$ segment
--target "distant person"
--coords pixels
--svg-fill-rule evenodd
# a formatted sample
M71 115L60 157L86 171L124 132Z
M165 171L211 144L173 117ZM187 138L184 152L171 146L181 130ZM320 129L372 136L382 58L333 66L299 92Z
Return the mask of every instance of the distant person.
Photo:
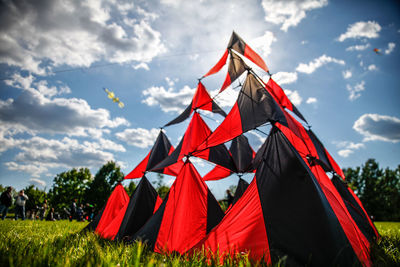
M232 195L230 190L228 190L230 189L226 190L227 198L226 200L228 207L232 204L234 199L233 195Z
M10 186L1 194L0 201L0 212L2 220L4 220L6 217L8 210L12 203L12 194L11 196L12 187Z
M25 207L26 201L30 198L24 194L24 190L21 190L17 196L14 198L16 198L15 205L16 203L15 210L15 220L17 220L19 215L21 216L22 220L25 220Z
M76 217L77 221L83 221L84 219L84 205L82 204L77 208L76 213Z
M53 221L57 220L55 218L55 213L54 208L51 208L48 213L46 217L46 221Z
M43 220L45 217L46 212L48 208L47 199L45 199L40 209L40 220Z
M86 203L84 211L85 213L85 219L88 221L92 221L92 220L94 216L94 206L88 203Z
M72 221L76 216L77 203L77 199L74 199L70 206L70 221Z

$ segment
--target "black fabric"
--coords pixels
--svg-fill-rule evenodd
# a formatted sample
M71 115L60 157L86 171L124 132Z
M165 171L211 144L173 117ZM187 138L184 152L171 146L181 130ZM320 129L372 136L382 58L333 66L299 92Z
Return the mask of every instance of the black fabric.
M168 123L163 126L164 127L165 127L182 122L187 119L190 115L192 110L192 101L187 108L177 117Z
M333 171L333 169L326 154L325 149L321 142L320 141L312 131L313 130L307 130L307 132L310 138L313 143L318 155L319 159L318 163L319 163L324 170L326 172Z
M161 172L162 174L162 171L164 168L174 164L178 162L180 153L181 153L182 145L184 138L185 137L183 137L178 145L172 153L162 161L151 169L149 170L155 172Z
M215 103L215 101L212 101L212 111L213 113L217 113L223 116L224 117L228 116L227 115L226 112Z
M246 44L245 43L235 32L233 32L230 40L228 44L228 49L233 49L243 55L244 55L245 49Z
M103 212L105 208L105 205L100 211L94 218L92 222L91 222L81 231L95 231L95 229L96 229L99 222L102 216Z
M230 83L232 83L249 68L239 56L234 53L231 52L230 55L230 61L228 67L228 72L230 79Z
M237 202L246 190L249 185L246 181L241 178L240 177L236 188L236 189L234 197L232 204L232 206Z
M300 112L294 105L295 104L292 104L292 108L294 113L301 119L305 122L307 122L305 118L304 117Z
M233 139L230 147L230 151L234 162L239 173L242 173L253 170L252 166L253 152L253 151L250 145L249 146L248 138L243 135L241 135Z
M147 221L153 214L154 209L157 199L158 194L154 188L144 175L134 192L131 196L130 201L126 210L125 215L122 221L118 232L115 237L115 240L122 240L126 236L131 236L139 230Z
M167 137L163 132L164 131L160 131L160 132L153 147L146 167L146 171L151 169L167 157L170 151L172 146Z
M221 208L217 200L216 200L214 196L208 188L207 197L207 224L206 233L208 234L222 219L224 215L224 213Z
M282 257L287 255L288 265L313 266L352 266L360 264L334 212L315 178L305 163L281 132L274 127L266 141L266 145L262 151L262 161L256 172L256 180L260 198L272 261L273 265Z
M237 172L234 162L225 145L224 144L220 144L220 145L213 147L209 148L209 155L207 160L230 170L233 172ZM193 153L194 156L196 156L196 153Z
M153 251L157 240L158 235L161 225L166 205L169 196L169 192L167 195L160 206L154 214L154 215L150 217L150 218L140 230L130 237L126 239L128 243L131 243L137 240L144 242L148 247L151 251Z
M242 128L243 132L253 129L267 122L279 122L287 127L287 123L284 115L281 109L278 105L273 98L264 87L256 78L252 73L248 73L246 80L239 94L237 102L241 118Z
M367 219L368 214L365 214L363 210L353 196L349 191L349 189L345 183L339 177L335 175L332 179L333 184L341 196L351 216L363 234L370 242L376 239L375 231L370 224L368 218Z

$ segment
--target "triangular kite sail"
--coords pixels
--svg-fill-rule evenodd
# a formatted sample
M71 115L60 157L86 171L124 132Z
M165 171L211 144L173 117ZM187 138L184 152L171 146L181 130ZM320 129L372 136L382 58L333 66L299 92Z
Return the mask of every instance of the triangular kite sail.
M231 157L227 149L224 144L200 151L197 150L197 148L211 133L211 131L207 125L197 112L195 112L187 129L181 141L177 147L168 157L153 168L152 170L156 170L160 169L165 168L179 161L186 156L195 156L212 162L230 170L236 171L235 166Z
M235 104L225 119L216 129L199 147L200 150L215 146L226 142L242 134L243 133L256 128L268 122L279 122L286 125L286 119L280 106L276 103L274 99L256 77L250 72L249 72Z
M231 52L230 55L230 59L228 67L228 72L225 79L223 84L219 92L221 93L223 91L229 86L246 71L250 69L245 63L240 56L236 55L236 54Z
M264 85L268 91L275 99L280 106L286 108L294 113L301 119L306 122L308 122L306 120L300 112L289 99L280 86L271 78L270 78L268 82Z
M364 247L359 243L357 248L353 247L344 230L319 184L313 174L297 152L280 131L274 127L269 136L256 155L256 159L259 163L255 178L243 195L225 216L221 222L200 242L196 245L195 249L204 249L207 254L215 257L218 252L221 257L231 257L237 253L248 253L250 258L256 260L263 260L270 264L275 264L285 255L287 265L333 266L347 266L352 264L370 266L371 262Z
M125 205L125 204L129 202L129 197L121 183L118 183L108 199L103 211L100 213L102 214L96 228L95 227L95 232L99 234L101 237L103 231Z
M197 109L205 110L210 112L217 113L225 117L226 117L226 113L218 106L210 96L207 91L203 84L199 81L197 89L193 97L192 101L186 109L177 117L162 127L165 127L182 122L188 118L189 118L193 111Z
M237 173L242 173L251 172L255 171L252 165L253 156L254 158L255 153L249 144L248 139L244 135L240 135L232 140L231 145L229 151L231 155L237 171ZM218 180L227 177L233 173L233 171L222 167L217 164L212 170L203 177L204 181L213 180Z
M320 186L338 220L352 247L362 262L369 262L369 255L370 243L367 236L365 236L357 222L357 216L356 218L352 216L352 211L346 206L345 201L339 193L332 182L326 174L320 164L316 163L317 153L311 141L305 138L301 139L290 130L282 125L277 124L277 125L303 159L313 174L317 182Z
M127 175L126 175L124 179L128 179L139 178L143 176L145 172L150 170L159 163L171 154L174 149L164 132L161 130L152 148L146 157ZM157 172L166 174L176 176L179 171L181 166L176 165L166 168L158 169Z
M154 188L145 176L143 176L140 182L131 196L129 200L109 224L102 232L102 236L114 240L122 240L126 237L130 236L137 232L147 221L153 214L158 207L156 203L160 204L159 196Z
M145 242L151 250L158 252L171 253L173 252L181 254L187 251L202 239L222 218L224 214L218 203L197 171L189 160L187 160L172 186L167 196L157 211L141 229L136 234L131 237L131 240L141 240Z
M250 46L246 44L240 36L234 32L233 32L230 40L228 45L228 49L232 49L241 54L252 61L254 63L266 72L269 73L269 70L265 63L262 59Z

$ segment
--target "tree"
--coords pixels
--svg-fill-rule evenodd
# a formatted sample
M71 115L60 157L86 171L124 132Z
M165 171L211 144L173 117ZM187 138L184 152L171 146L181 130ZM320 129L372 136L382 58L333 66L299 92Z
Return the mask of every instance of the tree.
M135 190L137 186L135 182L131 181L127 187L125 187L125 189L128 195L131 196Z
M373 159L368 159L365 164L360 167L344 169L346 180L350 186L358 196L369 214L373 216L375 220L387 220L396 221L400 220L400 165L394 171L387 168L383 170L379 168L379 164Z
M53 185L49 192L50 205L56 209L61 210L67 207L72 203L74 199L77 199L78 203L82 203L85 197L85 192L91 179L91 175L90 170L86 168L82 168L78 170L74 168L74 169L64 172L57 174L53 181Z
M162 199L164 199L168 192L170 188L165 185L163 179L164 181L164 175L159 173L157 173L157 181L154 181L153 183L158 194Z
M99 169L95 176L93 181L90 184L86 192L85 201L90 204L94 205L95 209L99 210L103 207L112 191L119 181L123 181L124 175L114 161L109 161Z
M42 205L44 201L47 197L47 193L43 190L38 189L37 186L35 189L34 185L30 185L25 188L24 189L25 194L27 195L29 199L28 200L26 203L26 209L29 210L38 209L36 208L42 206Z

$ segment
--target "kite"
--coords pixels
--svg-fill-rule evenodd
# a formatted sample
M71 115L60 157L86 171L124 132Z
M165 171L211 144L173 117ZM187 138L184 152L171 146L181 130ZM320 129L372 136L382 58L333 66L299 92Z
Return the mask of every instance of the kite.
M114 92L110 91L106 88L103 88L104 90L107 94L108 98L113 99L111 100L115 103L118 103L118 105L121 109L122 108L124 107L124 103L122 101L121 102L117 96L116 98Z
M373 51L377 54L381 54L380 51L380 49L376 48L374 48Z

